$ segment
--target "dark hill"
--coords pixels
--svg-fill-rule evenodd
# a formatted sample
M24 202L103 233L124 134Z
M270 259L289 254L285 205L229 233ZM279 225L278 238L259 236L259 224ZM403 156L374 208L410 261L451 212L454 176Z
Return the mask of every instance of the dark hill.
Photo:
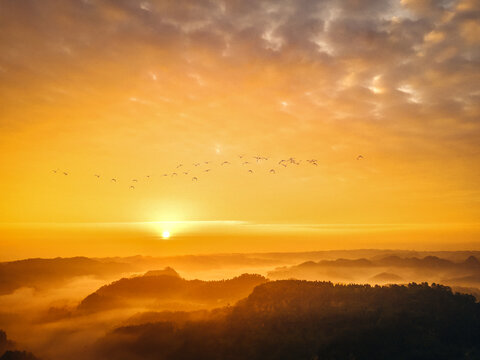
M143 305L148 304L152 307L163 302L182 302L195 303L203 307L222 306L245 297L250 294L254 287L267 281L263 276L246 274L232 279L217 281L186 280L177 276L166 275L150 276L143 276L131 278L125 278L102 287L92 294L86 297L77 308L81 311L91 312L131 306L139 303Z
M122 263L109 261L105 262L84 257L76 257L72 258L64 258L44 259L36 258L0 263L0 295L10 293L21 287L30 287L39 288L55 286L69 280L74 277L83 276L91 276L104 277L131 271L131 265Z
M388 286L336 285L329 283L288 280L265 283L255 288L252 294L229 310L224 317L181 323L166 321L118 328L110 333L97 344L96 352L99 359L124 360L143 359L150 360L157 359L174 360L193 359L226 360L341 359L374 360L432 359L439 360L464 359L480 359L480 306L472 296L453 294L449 288L437 285L417 284Z
M468 267L480 267L480 262L474 255L470 256L465 260L463 264Z
M144 276L156 276L165 275L169 276L178 277L179 279L180 276L174 269L170 267L167 267L161 270L152 270L145 273Z
M403 278L397 275L392 273L383 272L376 275L369 279L369 281L374 283L378 282L385 283L385 282L396 283L403 281Z

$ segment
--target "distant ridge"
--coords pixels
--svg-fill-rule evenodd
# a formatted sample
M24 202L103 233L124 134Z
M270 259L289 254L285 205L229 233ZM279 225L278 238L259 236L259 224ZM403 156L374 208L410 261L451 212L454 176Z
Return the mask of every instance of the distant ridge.
M480 265L480 261L474 256L472 255L468 257L464 262L465 265L473 267L479 267Z
M81 312L89 313L127 307L134 305L146 308L161 309L163 303L174 304L186 304L191 309L215 307L234 302L249 295L255 286L265 283L267 279L261 275L253 274L245 274L231 279L214 281L188 280L181 278L173 268L167 268L163 270L151 271L150 275L124 278L102 287L82 300L77 309Z
M175 277L180 278L180 276L173 268L169 267L165 267L164 269L160 270L154 270L148 271L143 275L144 277L153 276L159 276L164 275L171 276Z
M369 279L372 282L383 282L381 283L389 282L396 283L400 282L404 280L403 278L397 275L392 273L383 272L376 275Z

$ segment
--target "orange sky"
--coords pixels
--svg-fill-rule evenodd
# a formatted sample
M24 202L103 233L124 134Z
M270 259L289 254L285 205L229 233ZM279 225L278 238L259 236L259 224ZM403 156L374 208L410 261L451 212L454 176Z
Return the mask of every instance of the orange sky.
M185 221L234 221L269 225L267 235L273 238L291 224L441 224L457 231L447 242L475 243L478 239L465 229L477 226L480 215L480 73L477 68L480 60L480 5L475 1L388 1L380 0L358 1L98 1L0 1L0 185L1 189L0 223L79 223ZM200 228L196 243L188 242L172 252L212 250L223 240L213 240ZM221 248L225 251L268 249L294 250L296 244L267 242L245 249L241 240ZM27 236L15 236L11 230L0 230L12 254ZM336 240L311 240L301 248L336 247ZM381 244L372 232L371 242L341 242L337 247ZM303 162L299 165L280 166L277 161L291 157ZM431 234L410 246L423 246L433 239ZM149 251L138 247L132 237L130 251ZM318 159L318 167L305 163L305 159ZM255 154L270 158L257 164ZM51 172L55 169L68 172L68 176ZM195 167L193 162L213 162ZM246 158L252 165L240 165Z

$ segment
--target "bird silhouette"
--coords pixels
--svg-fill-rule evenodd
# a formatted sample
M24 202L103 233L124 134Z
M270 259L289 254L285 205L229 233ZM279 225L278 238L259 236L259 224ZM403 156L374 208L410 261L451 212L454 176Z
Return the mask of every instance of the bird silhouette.
M52 170L52 172L56 174L58 172L58 168L57 170Z
M357 160L362 160L365 158L361 155L358 155L356 159Z
M95 177L100 178L100 175L98 174L94 174Z
M211 170L212 169L208 169L204 170L204 172L210 172Z
M63 172L64 175L68 175L68 173L67 172Z
M112 178L111 181L113 182L117 182L117 179L116 178Z
M276 173L274 169L270 169L270 171L268 171L272 174L275 174Z
M249 173L253 173L253 170L249 169L248 172Z
M197 167L198 165L199 167L200 163L194 163L193 165Z
M131 189L135 189L135 186L132 185L128 188Z
M184 175L188 175L188 172L183 172Z
M250 164L250 162L246 161L241 164L244 165Z
M197 177L193 177L192 180L192 181L196 181L194 182L198 181L198 178Z
M136 179L132 179L133 182L138 182L138 180Z
M171 174L172 177L179 175L178 174L174 172L174 173Z
M225 161L221 163L222 167L224 165L227 165L231 163L227 161Z
M179 164L176 168L178 169L179 168L183 166L183 164Z

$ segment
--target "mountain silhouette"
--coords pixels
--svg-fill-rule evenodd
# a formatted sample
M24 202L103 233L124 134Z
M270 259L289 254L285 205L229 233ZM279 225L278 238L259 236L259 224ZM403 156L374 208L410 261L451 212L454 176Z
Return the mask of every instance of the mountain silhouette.
M475 256L471 255L463 262L464 265L468 267L480 267L480 262Z
M110 332L96 344L95 359L125 360L144 359L183 360L189 359L228 360L341 359L374 360L433 359L440 360L463 359L478 359L480 354L480 306L472 296L453 294L449 288L440 285L416 284L401 286L336 285L326 282L313 282L293 280L285 280L265 283L256 287L250 295L219 315L212 313L212 317L203 317L197 320L177 321L173 314L158 321L120 327Z
M397 283L403 281L403 278L397 275L392 273L382 272L370 278L369 281L376 283L377 282L384 283L388 282L393 283Z
M82 300L78 307L80 312L92 312L132 306L140 304L147 307L154 308L161 307L161 303L188 303L200 308L225 305L245 297L258 285L267 281L263 276L246 274L227 280L214 281L188 280L179 277L175 270L169 269L167 275L152 275L129 278L124 278L102 287Z
M152 270L147 272L142 276L157 276L164 275L171 276L179 278L180 276L174 269L170 267L167 267L161 270Z

